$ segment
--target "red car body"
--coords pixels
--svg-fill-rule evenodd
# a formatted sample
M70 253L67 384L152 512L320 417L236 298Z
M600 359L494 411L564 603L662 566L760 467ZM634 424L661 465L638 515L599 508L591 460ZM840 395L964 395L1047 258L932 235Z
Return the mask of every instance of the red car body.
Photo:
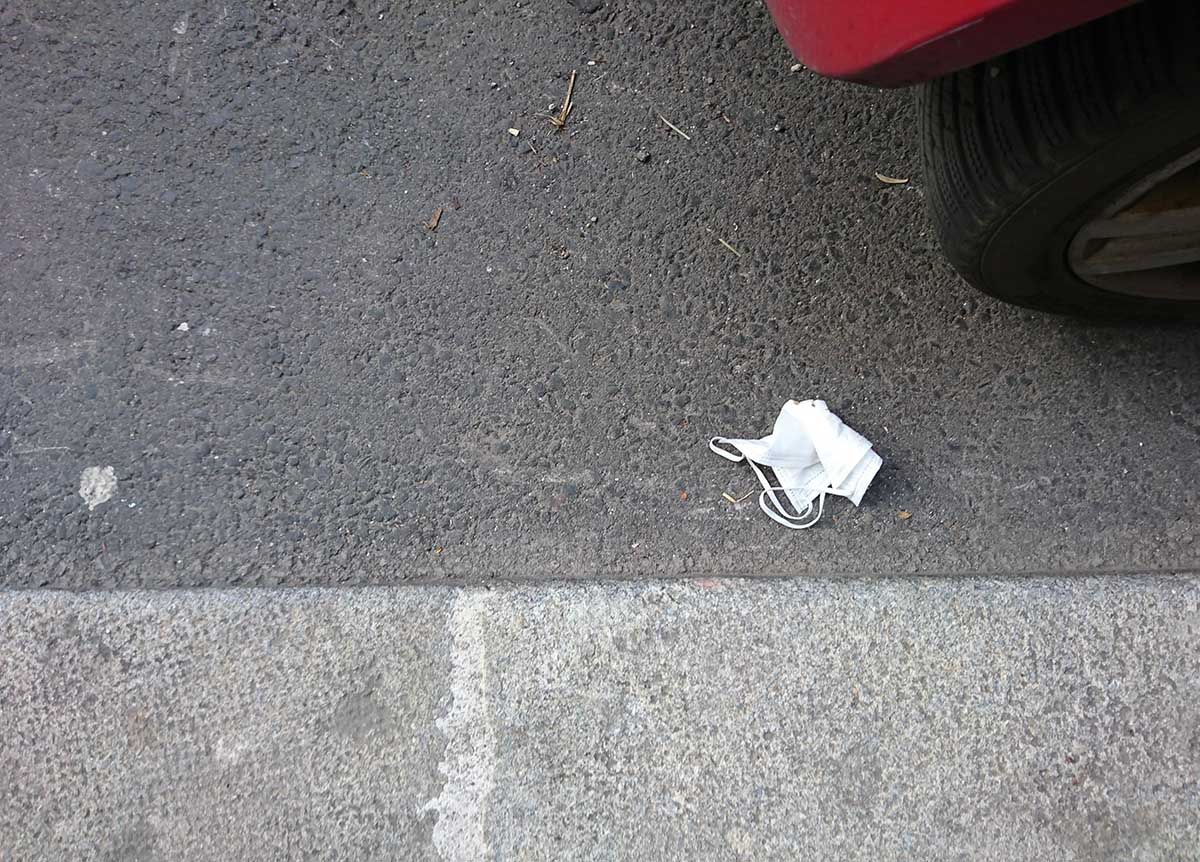
M799 59L818 74L885 87L898 86L928 80L986 60L1123 8L1137 0L766 0L784 40Z

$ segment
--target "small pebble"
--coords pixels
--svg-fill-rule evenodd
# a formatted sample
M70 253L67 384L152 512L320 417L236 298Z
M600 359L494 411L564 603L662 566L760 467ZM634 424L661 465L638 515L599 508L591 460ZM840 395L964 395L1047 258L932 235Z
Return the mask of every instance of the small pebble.
M635 158L638 162L642 163L646 163L650 161L651 155L645 150L638 150L635 154Z

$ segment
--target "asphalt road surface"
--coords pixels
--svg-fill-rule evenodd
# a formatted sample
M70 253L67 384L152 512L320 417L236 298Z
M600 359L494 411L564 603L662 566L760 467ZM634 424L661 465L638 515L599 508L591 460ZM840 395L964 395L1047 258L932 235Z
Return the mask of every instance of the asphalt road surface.
M562 0L396 3L18 2L0 7L0 579L7 586L97 587L398 582L492 577L1188 570L1200 563L1198 343L1194 329L1101 327L1020 311L977 296L942 261L924 214L910 93L862 89L797 72L760 3L609 3L591 15ZM711 456L705 442L713 434L760 436L787 398L820 398L875 443L886 465L857 511L841 500L817 528L794 535L764 518L751 500L727 504L755 487L749 472ZM550 124L575 69L574 106L561 132ZM912 180L885 186L874 172Z

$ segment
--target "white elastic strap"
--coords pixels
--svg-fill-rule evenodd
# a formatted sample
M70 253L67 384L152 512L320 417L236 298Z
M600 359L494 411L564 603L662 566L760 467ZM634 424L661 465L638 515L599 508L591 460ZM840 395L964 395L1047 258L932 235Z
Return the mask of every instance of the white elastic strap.
M812 509L812 501L808 503L805 509L795 516L786 515L787 509L781 500L776 496L775 491L780 490L790 490L772 485L756 462L749 458L744 458L746 462L754 472L764 490L760 494L760 506L764 506L762 499L764 495L770 498L782 517L790 518L794 520L800 520L808 516Z
M763 489L759 496L759 504L764 513L780 524L791 529L806 529L816 524L822 516L826 493L842 493L839 489L831 489L821 492L815 517L805 521L812 514L814 507L811 501L797 515L789 515L782 501L776 495L775 491L808 490L801 488L788 488L780 486L772 486L756 462L740 453L734 453L719 447L717 443L723 443L728 438L714 437L709 440L710 450L729 461L736 463L744 461L751 467ZM774 510L767 503L768 497L774 505Z
M781 517L790 518L794 520L801 520L809 515L813 509L811 501L807 506L798 516L791 516L782 513L786 512L785 506L775 494L775 490L788 490L777 487L773 487L756 462L740 453L734 453L720 447L717 443L723 443L729 438L719 437L710 438L709 444L710 450L727 460L735 463L746 462L752 469L764 490L760 493L760 504L766 512L765 504L761 500L762 495L768 496L781 514L777 514L767 511L769 515L777 520Z
M728 438L718 437L710 438L709 445L711 451L727 460L735 463L739 463L745 459L741 453L733 453L718 446L718 442L723 442Z
M826 496L826 492L821 492L818 498L817 514L808 521L803 521L814 510L811 501L800 514L794 516L786 514L773 492L805 489L790 489L782 487L765 488L759 495L759 505L763 512L778 523L790 529L806 529L815 525L823 515L823 509ZM778 508L778 510L772 509L767 503L768 495Z

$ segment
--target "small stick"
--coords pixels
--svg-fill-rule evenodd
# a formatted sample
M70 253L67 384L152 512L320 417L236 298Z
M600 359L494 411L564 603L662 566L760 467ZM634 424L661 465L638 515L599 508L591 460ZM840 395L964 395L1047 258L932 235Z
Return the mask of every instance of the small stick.
M576 70L572 70L568 83L568 87L565 101L565 105L564 122L567 115L570 111L572 106L573 87L577 76Z
M657 113L658 117L671 129L684 138L690 141L691 137L664 117L661 113Z
M741 252L740 252L730 244L722 238L718 237L718 241L725 247L730 251L739 257L741 256Z
M443 207L438 207L434 212L425 226L428 231L435 231L439 224L443 211Z
M555 127L560 129L564 128L567 119L573 106L572 101L573 88L576 78L576 71L572 70L569 78L566 96L559 113L556 117L552 117L550 121Z
M735 498L727 492L722 494L722 497L731 504L737 504L743 502L755 493L753 490L739 498Z

